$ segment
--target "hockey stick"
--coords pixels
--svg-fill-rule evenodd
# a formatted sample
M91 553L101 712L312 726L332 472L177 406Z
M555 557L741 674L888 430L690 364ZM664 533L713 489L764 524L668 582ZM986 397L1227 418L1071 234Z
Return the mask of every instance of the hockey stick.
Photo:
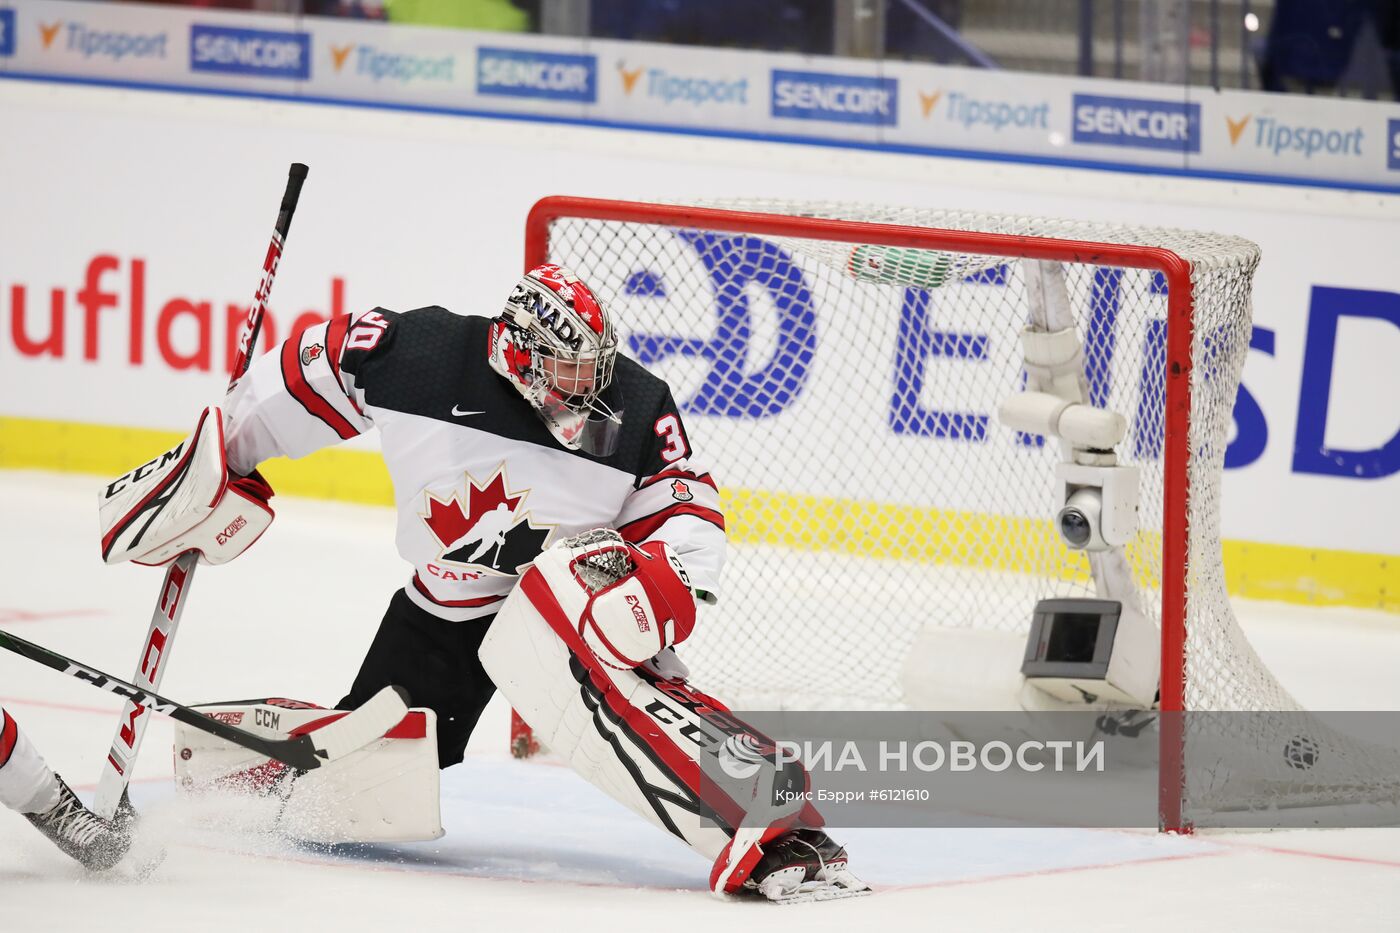
M128 703L169 716L176 720L304 771L314 769L354 751L383 736L407 716L406 692L396 686L385 687L365 704L313 732L287 739L268 739L204 715L188 707L116 678L0 629L0 647L83 681L95 687L127 698Z
M179 556L167 569L133 680L142 690L153 691L158 687L175 635L199 557L196 551ZM248 368L265 313L267 301L308 167L295 162L291 167L258 287L239 338L238 349L230 376L228 391L232 391ZM125 705L97 787L93 810L108 820L115 815L130 779L130 771L143 738L146 722L144 705L129 699Z

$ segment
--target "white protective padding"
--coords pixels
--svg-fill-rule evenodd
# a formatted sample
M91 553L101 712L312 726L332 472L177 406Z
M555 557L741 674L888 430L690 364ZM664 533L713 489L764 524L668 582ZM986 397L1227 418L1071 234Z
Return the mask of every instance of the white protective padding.
M618 670L633 670L689 635L694 626L696 605L689 577L676 553L662 540L636 545L627 544L614 532L604 531L586 538L592 543L574 551L573 560L590 560L599 565L636 566L636 573L605 583L602 577L596 577L578 629L585 644L599 661Z
M701 815L717 802L681 778L672 766L678 753L698 762L702 754L718 754L727 739L719 720L735 721L725 711L703 715L679 700L687 685L679 681L654 681L608 664L580 663L540 610L553 599L575 628L587 609L589 594L571 570L569 549L558 544L540 555L502 606L479 650L480 661L500 691L546 746L584 778L656 826L677 835L710 860L716 860L730 840L730 833ZM753 775L726 787L729 800L772 800L771 791L759 792L779 778L766 762ZM650 742L639 738L649 732Z
M205 408L192 435L164 453L107 484L100 493L99 512L104 562L114 564L129 560L146 565L162 565L193 549L200 552L203 563L218 564L232 560L248 548L269 527L274 515L269 505L231 484L225 456L222 411L217 408Z
M181 723L175 723L174 757L177 787L186 791L278 795L286 798L275 814L277 830L295 839L322 844L421 841L441 838L440 791L435 712L416 708L381 739L286 782L275 780L284 770L257 753ZM203 714L269 738L284 738L287 733L303 732L338 712L294 701L268 700L198 706Z
M648 596L639 580L634 578L624 581L596 597L581 632L585 642L602 662L616 669L625 671L636 668L668 646L667 633L667 620L650 610Z
M35 813L47 811L59 800L59 784L54 774L25 734L11 718L7 725L5 712L0 709L0 729L9 724L13 731L13 744L9 751L9 757L0 768L0 804L21 813Z

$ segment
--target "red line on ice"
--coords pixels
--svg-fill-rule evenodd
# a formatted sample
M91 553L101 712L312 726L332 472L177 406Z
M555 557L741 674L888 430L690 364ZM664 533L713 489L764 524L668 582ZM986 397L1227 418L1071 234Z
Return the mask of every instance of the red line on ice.
M29 698L0 696L0 705L23 706L37 707L79 713L109 716L121 711L119 706L107 708L51 702Z
M1216 850L1123 860L1119 861L1078 865L972 877L902 885L880 884L876 886L879 891L915 890L985 883L1099 870L1121 868L1175 861L1184 861L1228 854L1220 850Z
M1400 869L1400 861L1368 857L1294 849L1227 840L1212 840L1212 842L1235 849L1265 853L1321 859L1325 860L1367 864Z
M108 614L105 610L91 609L81 609L38 611L20 609L0 608L0 625L45 621L62 618L90 616L100 616Z

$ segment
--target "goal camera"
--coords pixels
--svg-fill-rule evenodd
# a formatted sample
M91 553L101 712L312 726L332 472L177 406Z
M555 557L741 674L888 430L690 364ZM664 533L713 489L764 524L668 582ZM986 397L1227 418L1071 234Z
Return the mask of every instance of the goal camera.
M1056 529L1064 543L1071 549L1095 552L1108 550L1125 545L1136 532L1138 505L1138 469L1130 466L1091 466L1079 464L1062 463L1057 466L1057 483L1060 504L1055 521Z

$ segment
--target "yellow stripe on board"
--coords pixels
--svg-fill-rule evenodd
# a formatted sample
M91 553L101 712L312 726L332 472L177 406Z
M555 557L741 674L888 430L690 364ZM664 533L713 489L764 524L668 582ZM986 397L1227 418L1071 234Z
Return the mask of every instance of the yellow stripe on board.
M1345 605L1400 612L1400 556L1334 550L1312 549L1226 539L1223 544L1227 588L1230 594L1251 598L1320 605Z
M179 442L185 433L5 417L0 417L0 467L90 473L113 479ZM261 471L278 493L377 505L393 505L393 490L387 469L378 452L326 449L299 460L277 458L261 466Z
M1009 517L990 514L743 489L722 490L723 505L731 542L777 545L802 550L845 553L866 557L902 560L1066 578L1087 583L1090 579L1088 562L1082 554L1050 546L1057 538L1050 520Z
M1055 536L1049 521L737 488L723 496L731 541L1045 575L1087 581L1088 567L1081 554L1036 545ZM1400 613L1400 557L1242 541L1224 541L1227 588L1232 595L1307 604L1356 606ZM115 477L176 444L182 433L8 417L0 417L0 467L65 471ZM328 449L296 461L276 458L261 469L278 493L378 505L393 504L392 484L381 458L376 452ZM985 542L1002 543L989 549Z

